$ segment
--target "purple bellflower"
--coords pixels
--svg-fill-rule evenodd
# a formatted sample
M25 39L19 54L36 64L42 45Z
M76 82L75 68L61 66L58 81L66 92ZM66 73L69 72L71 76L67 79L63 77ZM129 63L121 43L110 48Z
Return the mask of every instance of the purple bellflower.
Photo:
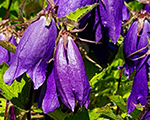
M46 90L45 95L42 102L42 108L44 113L48 113L53 111L58 107L60 106L56 90L56 86L54 76L54 70L52 70L52 71L48 78L46 83L48 84L46 84L47 86Z
M34 84L34 89L37 89L42 85L46 78L46 69L48 65L46 62L52 57L55 41L55 40L57 36L57 29L54 20L52 19L51 23L49 26L45 26L46 18L47 17L41 16L38 20L29 25L28 27L25 31L21 39L15 52L15 55L12 63L7 71L5 72L4 77L4 82L10 85L15 79L21 76L26 72L31 78Z
M4 48L0 46L0 64L2 64L4 62L8 64L9 66L12 62L12 60L14 56L15 55ZM9 41L10 42L16 46L17 46L16 40L13 35L12 35ZM5 35L1 33L0 36L0 40L5 40Z
M82 108L83 104L87 109L90 97L90 87L86 74L82 57L76 45L71 37L69 36L67 39L67 43L65 48L64 43L64 42L63 38L60 38L60 39L57 46L55 54L54 67L54 75L56 83L57 88L58 90L58 94L61 100L67 107L73 111L74 111L76 100L78 101Z
M12 105L9 110L9 120L16 120L16 116L15 107Z
M123 0L103 0L103 4L102 2L99 6L100 12L102 23L105 26L103 27L108 27L108 31L110 39L111 39L115 44L118 39L121 32L121 28L123 17L123 13L122 13L124 5Z
M138 28L138 22L136 21L133 22L129 29L125 39L124 42L124 47L123 45L125 60L125 74L129 76L126 77L129 78L132 72L136 69L136 73L134 78L132 90L130 96L128 97L127 104L127 112L129 113L133 111L135 107L133 104L137 104L137 99L143 105L145 105L147 101L144 97L148 96L148 82L147 84L148 78L148 66L147 61L149 56L146 56L140 59L135 59L143 55L147 52L148 48L149 47L145 47L148 45L147 36L150 37L149 33L150 29L150 23L146 20L145 19L143 28L140 33L140 36L137 36ZM134 53L139 50L140 51L135 54L131 54ZM146 48L144 49L141 48ZM141 50L139 49L143 49Z
M88 44L90 49L94 51L94 53L100 64L106 63L106 62L108 58L108 53L109 41L109 37L115 44L117 40L118 39L121 32L121 28L122 22L123 20L127 20L129 17L129 12L123 2L123 0L119 1L118 2L114 0L112 1L107 0L103 0L103 2L100 2L100 5L95 7L89 14L88 19L87 18L86 22L83 22L87 16L83 17L80 21L80 28L83 28L88 22L88 25L84 31L80 33L79 34L80 37L85 39L92 40L98 42L100 41L103 44Z

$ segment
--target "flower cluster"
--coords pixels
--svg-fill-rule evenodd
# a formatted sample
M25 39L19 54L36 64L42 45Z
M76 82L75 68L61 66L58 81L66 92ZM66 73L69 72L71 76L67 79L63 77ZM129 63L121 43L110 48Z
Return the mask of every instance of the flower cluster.
M61 105L59 104L58 96L62 102L70 109L74 112L76 101L78 101L81 107L84 105L87 109L89 103L90 95L90 86L86 75L83 61L79 51L72 38L68 36L66 41L62 36L59 41L55 52L54 51L55 45L55 41L57 37L57 30L54 18L52 18L49 25L45 25L47 20L45 16L41 15L37 20L30 24L26 30L21 38L14 55L14 58L9 68L5 73L3 78L5 83L9 84L10 86L15 79L19 81L25 72L29 75L33 82L34 88L36 90L43 86L47 88L40 94L38 101L38 106L40 107L42 105L43 112L46 113L51 112ZM48 61L53 58L53 53L55 53L53 70L48 70ZM79 2L75 8L71 9L67 9L69 13L79 7L85 6L86 3ZM60 10L62 5L58 2L59 7L60 5ZM58 16L63 13L58 12ZM53 13L48 13L51 15ZM48 9L48 7L44 10ZM63 44L66 43L66 47L65 44Z
M134 75L133 85L131 93L128 98L127 103L127 111L128 113L132 112L135 108L135 104L138 104L138 100L143 106L147 103L148 89L148 68L150 64L148 43L148 39L150 36L150 24L147 19L149 14L150 7L148 5L138 13L136 13L134 18L136 18L131 25L127 33L128 34L123 34L123 29L122 25L125 21L129 19L129 12L127 8L124 3L124 0L101 0L103 1L95 0L48 0L49 4L46 9L42 10L46 13L39 14L39 17L27 27L20 40L18 46L13 35L9 41L17 47L15 54L10 53L5 48L0 47L0 63L5 62L11 66L8 69L5 73L3 79L6 84L11 85L15 79L19 81L22 76L26 73L30 76L34 86L34 90L39 90L40 92L36 100L38 103L38 107L42 106L43 112L46 113L54 111L58 106L59 108L61 102L71 110L74 111L77 100L81 107L84 106L87 108L90 100L90 86L86 74L83 60L77 45L76 45L75 41L81 38L90 40L94 43L100 42L103 44L94 44L88 43L90 49L94 51L95 55L101 64L106 63L108 58L108 48L116 49L111 43L117 44L116 43L120 35L125 37L123 44L123 49L125 60L125 74L129 79L132 73L135 69L135 77ZM78 8L95 3L96 2L100 3L94 9L89 12L83 17L79 20L79 28L82 28L87 25L88 26L77 35L73 34L67 29L67 25L63 23L61 24L56 24L57 18L63 18L72 11L74 11ZM5 35L0 33L0 40L5 40ZM56 6L58 6L58 10L54 10ZM130 2L132 0L126 0L126 2ZM110 43L109 38L113 41ZM48 61L52 61L49 65ZM61 28L57 28L58 25ZM10 109L14 109L13 107Z

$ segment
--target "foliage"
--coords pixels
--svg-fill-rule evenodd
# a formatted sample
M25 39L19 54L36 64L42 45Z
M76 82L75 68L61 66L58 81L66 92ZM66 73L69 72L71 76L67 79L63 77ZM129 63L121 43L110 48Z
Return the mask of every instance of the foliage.
M13 104L15 107L17 115L17 119L19 119L20 114L23 113L22 118L27 119L25 114L29 114L31 109L31 118L40 115L45 116L37 119L46 119L47 116L48 119L61 120L129 120L127 119L133 120L137 119L139 115L143 109L139 108L133 109L135 110L127 115L127 100L129 96L132 89L133 81L136 72L134 71L131 75L129 79L126 79L127 75L124 75L124 69L119 70L118 67L124 65L125 60L124 56L123 47L123 42L124 36L121 34L115 46L115 50L109 48L109 57L107 63L100 65L104 68L101 70L96 66L95 62L91 62L90 60L86 59L85 54L81 51L84 63L87 76L91 89L90 103L89 104L88 109L82 108L77 104L75 107L75 111L73 112L67 108L61 101L60 107L50 113L44 114L41 107L38 108L34 98L35 94L33 88L33 84L31 78L25 73L21 76L23 76L21 80L15 80L11 85L7 85L3 80L4 74L9 67L9 65L4 62L0 66L0 109L0 119L4 119L4 114L8 114L9 110L5 112L6 104L6 100L11 101L11 105ZM26 21L30 20L35 17L38 12L42 9L42 0L27 0L24 6L23 17ZM99 5L98 3L93 3L95 4L85 6L77 9L66 16L66 19L73 22L78 22L90 12L93 12L95 7L97 9ZM22 2L22 0L12 0L12 2L7 19L8 18L18 19L19 12L18 7ZM7 9L11 0L0 0L0 20L3 20L6 14ZM130 9L138 11L142 9L143 4L136 1L131 1L133 2L125 3ZM91 48L85 44L85 49L89 49L85 52L90 58L98 63L99 62L95 55L93 50L88 50ZM8 23L10 25L16 23L21 24L21 22L16 21L12 21ZM45 1L44 8L45 8L47 3ZM17 31L20 27L20 26L15 29ZM85 43L78 42L82 45ZM59 24L63 28L63 24ZM79 34L73 34L77 36ZM129 23L128 27L131 25ZM128 30L125 26L124 28ZM46 74L46 79L48 76ZM56 48L57 41L55 46ZM11 44L8 47L10 48ZM24 31L24 27L22 30ZM39 88L40 90L43 88Z

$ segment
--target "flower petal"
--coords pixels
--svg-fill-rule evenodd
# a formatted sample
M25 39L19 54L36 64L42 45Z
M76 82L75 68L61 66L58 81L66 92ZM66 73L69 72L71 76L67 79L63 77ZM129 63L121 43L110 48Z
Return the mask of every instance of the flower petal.
M72 86L73 93L75 94L75 98L77 99L81 106L84 105L87 100L90 93L90 87L86 74L83 61L82 58L82 57L76 45L71 37L68 37L68 47L67 52L68 62L68 66L69 68L68 73L70 80L70 82Z
M141 68L136 74L134 78L132 89L131 93L127 101L127 111L128 113L132 112L135 108L136 107L132 104L135 103L133 104L137 104L137 100L139 100L142 105L145 105L147 101L147 99L142 97L147 97L148 95L148 82L147 84L148 78L148 68L147 64L144 64Z
M58 107L60 106L58 99L58 96L57 95L55 82L53 70L50 76L48 77L47 82L47 87L46 91L42 104L42 108L44 113L48 113L53 111Z
M63 39L61 38L58 43L55 55L54 66L54 74L56 82L56 84L58 91L60 97L62 102L70 109L73 111L74 111L75 103L75 96L73 92L73 89L71 85L71 80L73 79L70 79L71 75L69 73L68 75L69 69L66 57L65 49L63 43Z
M11 65L4 75L4 82L10 85L13 81L15 79L22 75L24 72L28 72L31 76L29 76L33 79L34 85L34 89L38 89L43 83L45 79L45 75L46 69L48 65L46 62L47 61L52 57L54 47L57 31L56 26L54 20L52 20L51 24L47 28L45 25L46 19L43 15L40 19L31 24L26 30L23 35L16 50L15 54L14 58L15 57ZM33 74L32 72L33 69Z
M123 0L103 0L104 5L103 7L103 4L101 4L99 5L100 9L100 13L102 22L104 26L109 28L109 36L111 40L112 40L115 44L118 39L121 32L122 18L122 12L123 4Z
M90 5L88 4L93 4L94 2L94 0L54 0L57 4L59 6L57 14L58 17L62 17L67 16L65 15L71 13L69 12L74 12L77 8L81 8L83 6Z

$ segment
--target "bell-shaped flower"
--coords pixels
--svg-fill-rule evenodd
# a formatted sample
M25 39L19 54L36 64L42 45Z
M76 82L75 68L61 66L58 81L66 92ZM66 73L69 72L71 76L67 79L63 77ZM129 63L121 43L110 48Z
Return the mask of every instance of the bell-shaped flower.
M61 100L67 107L73 111L74 111L76 100L78 101L82 108L83 104L87 109L90 97L90 88L88 80L86 74L82 57L76 45L71 37L69 36L67 39L67 44L64 44L65 41L61 37L60 39L57 46L55 55L54 64L54 75L56 83L57 88L58 90L58 94Z
M12 62L12 60L14 56L14 54L10 52L1 46L0 47L0 64L2 64L4 62L8 64L9 66ZM9 41L10 42L16 46L17 46L16 40L14 36L12 35ZM5 40L5 36L2 32L0 35L0 40Z
M123 47L125 59L126 60L125 67L125 74L128 75L128 79L130 76L131 72L133 72L134 68L138 67L138 65L140 61L140 60L144 60L144 57L143 59L135 60L134 59L139 57L147 52L148 48L147 46L148 44L147 36L150 37L150 34L148 33L150 30L150 23L146 20L145 20L143 28L141 32L140 36L137 36L138 27L138 23L137 21L133 22L129 29L125 39L124 41L124 45ZM143 48L144 48L144 49L138 52L137 51L141 49ZM136 54L132 54L136 52L137 52Z
M58 99L57 93L56 90L56 86L54 76L54 70L52 70L52 71L48 78L46 84L47 82L46 86L46 90L42 103L42 108L44 113L48 113L53 111L58 107L60 106Z
M136 21L133 22L129 29L125 39L124 42L124 47L123 45L125 60L125 74L129 76L127 77L128 79L135 68L136 70L135 76L134 78L132 90L130 95L127 101L127 109L128 113L132 112L133 111L135 107L132 103L137 104L137 100L139 100L142 105L145 105L147 100L144 97L148 96L148 82L147 84L148 78L148 66L147 62L149 57L148 55L139 59L136 58L140 58L138 57L143 56L148 50L148 43L147 36L150 37L149 33L150 29L150 23L146 20L145 19L143 28L140 33L140 36L137 36L138 26L138 22Z
M146 98L148 95L148 82L147 84L148 80L148 66L149 65L145 64L140 68L140 70L136 72L133 82L132 90L130 96L128 97L127 104L127 111L128 113L132 112L135 108L135 105L133 104L137 104L137 100L138 101L142 104L140 105L145 105L147 103L147 99Z
M50 71L52 70L49 71L48 69L49 72L47 74L48 77L47 77L45 82L44 83L39 89L34 91L34 102L37 102L38 103L37 107L40 108L42 106L43 111L45 114L53 111L58 107L60 106L57 94L55 81L54 76L54 71L53 69L51 73Z
M34 84L34 89L38 89L43 83L45 81L46 75L46 69L48 65L46 62L52 57L54 47L56 38L57 36L57 29L54 20L52 19L51 23L49 26L45 26L46 18L45 16L41 16L38 20L29 25L27 29L25 31L21 39L15 52L15 55L12 63L7 71L5 72L4 77L4 82L10 85L15 79L21 76L26 72L31 78Z
M102 25L103 23L104 27L108 27L108 31L110 39L115 43L117 42L115 41L117 41L119 37L121 32L121 28L123 17L123 13L122 13L124 5L123 0L103 0L103 1L99 6L101 19L102 21Z

